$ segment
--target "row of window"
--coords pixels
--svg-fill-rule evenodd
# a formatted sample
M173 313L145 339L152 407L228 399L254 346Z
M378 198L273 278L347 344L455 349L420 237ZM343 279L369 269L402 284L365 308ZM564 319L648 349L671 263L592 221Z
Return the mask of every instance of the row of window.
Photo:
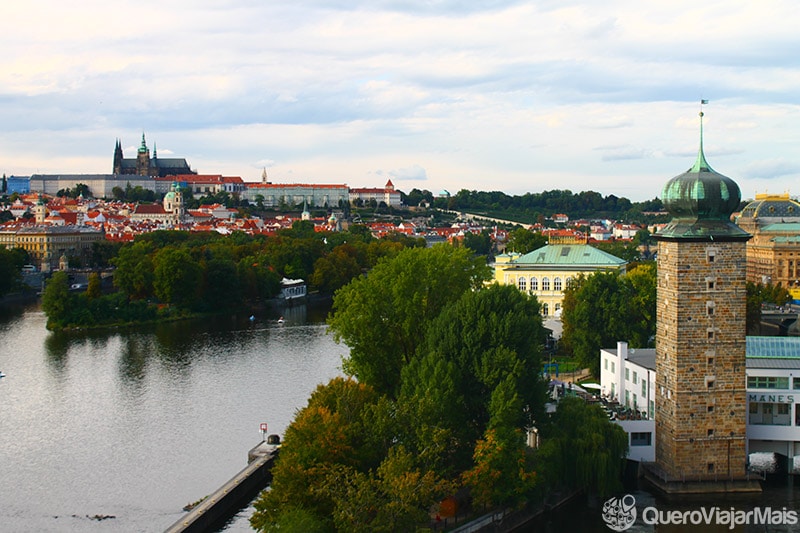
M755 389L789 389L789 377L757 376L747 376L747 387ZM794 378L793 388L800 389L800 378Z
M518 277L518 286L519 290L524 291L528 290L528 279L524 277ZM559 276L552 279L553 291L562 291L562 280ZM539 291L539 280L535 277L529 277L530 287L529 291ZM549 291L551 284L549 277L543 277L541 280L541 291ZM567 284L571 278L567 278L566 280Z

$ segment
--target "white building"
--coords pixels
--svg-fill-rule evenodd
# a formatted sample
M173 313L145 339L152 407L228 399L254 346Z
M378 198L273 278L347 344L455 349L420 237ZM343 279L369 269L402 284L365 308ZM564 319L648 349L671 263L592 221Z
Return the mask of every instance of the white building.
M746 341L746 361L748 417L747 424L748 454L764 452L781 454L789 458L789 467L793 468L793 459L798 456L798 467L794 473L800 473L800 407L800 353L800 337L765 337L747 336ZM635 414L634 419L617 421L630 436L630 459L649 462L655 460L655 424L654 419L656 396L655 349L629 349L626 342L619 342L616 350L601 349L601 395L631 409Z

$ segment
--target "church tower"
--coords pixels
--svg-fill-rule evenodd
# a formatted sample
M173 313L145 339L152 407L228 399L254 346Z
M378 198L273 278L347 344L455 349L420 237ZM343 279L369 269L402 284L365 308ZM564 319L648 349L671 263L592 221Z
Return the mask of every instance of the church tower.
M118 175L123 174L122 168L123 160L123 153L121 145L121 140L117 139L115 147L113 163L113 174Z
M733 180L714 171L703 156L702 111L700 117L700 146L696 162L688 171L669 180L663 188L662 201L674 219L653 237L658 241L656 361L657 388L656 433L656 465L647 473L650 481L667 493L692 493L742 491L760 491L760 485L746 478L746 375L745 371L746 319L746 242L751 236L730 221L740 202L740 189Z
M146 145L145 134L143 133L140 147L138 148L137 157L137 175L144 176L150 176L150 154L149 150Z

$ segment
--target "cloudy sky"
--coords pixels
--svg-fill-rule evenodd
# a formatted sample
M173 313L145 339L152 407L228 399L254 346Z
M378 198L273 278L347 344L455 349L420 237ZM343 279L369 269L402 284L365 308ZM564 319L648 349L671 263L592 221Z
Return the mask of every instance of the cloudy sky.
M134 157L143 132L160 157L185 157L199 173L240 176L246 181L259 181L264 167L273 183L343 183L353 187L380 187L390 178L399 190L500 190L513 195L554 189L587 190L642 200L659 196L664 182L692 166L699 146L699 100L710 100L704 108L705 153L712 168L736 180L745 199L764 192L800 194L800 16L793 1L706 1L434 0L216 0L64 1L33 0L0 4L0 171L9 175L40 173L111 173L114 143L120 138L127 157Z

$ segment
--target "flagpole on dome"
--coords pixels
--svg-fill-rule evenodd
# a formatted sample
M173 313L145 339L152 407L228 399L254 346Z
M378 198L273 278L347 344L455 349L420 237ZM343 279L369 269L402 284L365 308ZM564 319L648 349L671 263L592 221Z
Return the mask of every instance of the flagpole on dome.
M713 171L705 159L703 145L703 116L704 118L703 106L708 104L708 99L700 99L700 111L699 115L700 119L700 143L697 160L690 171L698 172L701 171Z

